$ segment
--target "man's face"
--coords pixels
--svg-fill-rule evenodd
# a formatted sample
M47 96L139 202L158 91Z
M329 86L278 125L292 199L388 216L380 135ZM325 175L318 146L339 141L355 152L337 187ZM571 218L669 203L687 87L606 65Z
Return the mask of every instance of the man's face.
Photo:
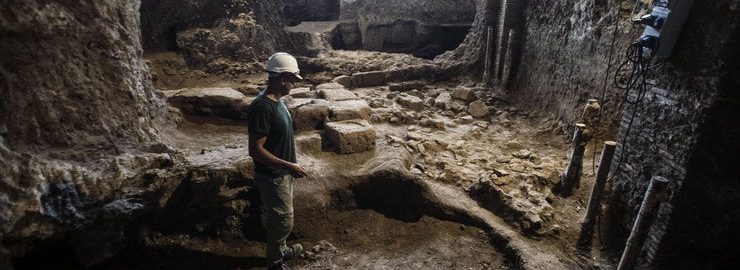
M281 95L285 96L289 94L291 89L292 89L294 84L298 81L298 79L291 75L287 76L283 76L281 80L282 89L281 90Z

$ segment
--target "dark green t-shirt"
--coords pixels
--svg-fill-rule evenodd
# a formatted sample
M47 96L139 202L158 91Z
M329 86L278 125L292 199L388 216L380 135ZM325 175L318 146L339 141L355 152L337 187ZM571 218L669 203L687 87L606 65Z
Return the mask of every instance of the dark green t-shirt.
M291 116L286 106L281 100L276 102L268 98L262 93L256 97L249 107L247 116L248 128L250 133L266 135L265 149L280 159L290 162L296 162L296 158L293 131L293 125ZM255 167L255 172L265 176L280 177L290 173L285 170L273 167L254 161Z

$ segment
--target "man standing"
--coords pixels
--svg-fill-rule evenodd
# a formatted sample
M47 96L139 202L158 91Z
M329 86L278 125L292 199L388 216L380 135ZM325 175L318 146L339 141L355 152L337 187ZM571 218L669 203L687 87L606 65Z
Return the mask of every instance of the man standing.
M296 59L287 53L276 53L270 57L267 63L268 79L267 88L255 98L249 107L248 116L249 155L253 158L255 167L255 183L260 192L263 205L262 219L267 231L266 257L268 262L268 269L290 269L284 262L300 254L302 247L299 243L288 247L285 242L293 227L293 184L294 178L301 178L307 175L304 169L296 163L296 158L292 118L281 98L289 93L294 83L302 79Z

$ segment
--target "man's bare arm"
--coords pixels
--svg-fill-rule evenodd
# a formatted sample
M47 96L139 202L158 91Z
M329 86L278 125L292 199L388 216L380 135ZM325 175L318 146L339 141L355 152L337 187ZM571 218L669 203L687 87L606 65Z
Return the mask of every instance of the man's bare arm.
M249 154L254 160L269 166L281 168L290 172L293 177L300 178L305 177L306 173L300 165L280 159L268 151L264 146L267 137L265 135L252 133L250 131L249 136Z

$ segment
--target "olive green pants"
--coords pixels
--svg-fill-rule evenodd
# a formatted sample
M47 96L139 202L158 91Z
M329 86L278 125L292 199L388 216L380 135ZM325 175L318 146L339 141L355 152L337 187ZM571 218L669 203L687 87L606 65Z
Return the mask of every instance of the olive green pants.
M255 174L256 186L260 192L262 203L262 223L265 227L267 231L266 244L266 258L269 265L275 264L283 259L283 254L287 249L286 240L292 230L294 221L293 210L293 177L289 175L276 178Z

